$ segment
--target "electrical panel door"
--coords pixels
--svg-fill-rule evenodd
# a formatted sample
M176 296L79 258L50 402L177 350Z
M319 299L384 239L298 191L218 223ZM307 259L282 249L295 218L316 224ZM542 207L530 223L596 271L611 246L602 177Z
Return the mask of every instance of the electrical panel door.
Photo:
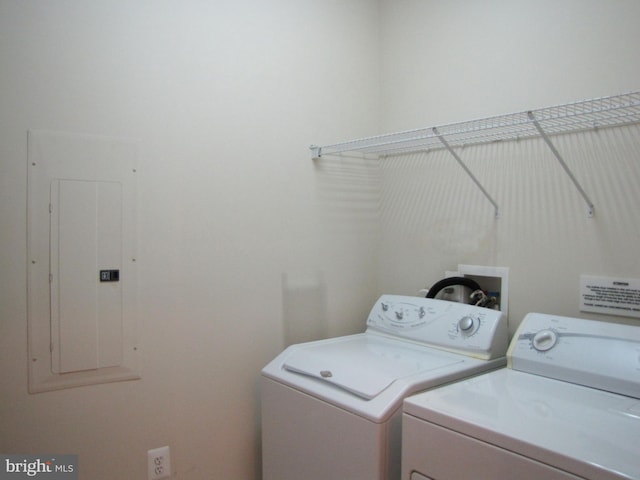
M120 265L122 260L122 183L110 182L75 180L54 180L51 185L51 253L51 322L54 341L52 347L52 367L55 374L118 366L122 365L122 291L119 278ZM112 280L102 275L105 271L118 273L118 278Z

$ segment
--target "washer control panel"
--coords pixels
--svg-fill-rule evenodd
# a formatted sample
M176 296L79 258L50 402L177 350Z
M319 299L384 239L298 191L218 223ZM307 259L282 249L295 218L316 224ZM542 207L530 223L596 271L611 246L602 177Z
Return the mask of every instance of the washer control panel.
M511 342L508 353L508 366L513 369L614 392L640 398L640 326L630 325L535 313L529 313L523 320Z
M503 313L499 311L460 303L419 297L392 295L383 295L373 307L367 321L367 329L402 338L484 359L495 358L505 355L508 343L508 329L506 319Z

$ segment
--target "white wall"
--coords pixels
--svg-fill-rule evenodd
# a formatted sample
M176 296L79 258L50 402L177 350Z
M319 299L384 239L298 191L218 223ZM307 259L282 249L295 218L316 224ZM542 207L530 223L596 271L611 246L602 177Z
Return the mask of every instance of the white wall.
M129 1L125 0L0 0L0 285L0 453L77 453L80 460L80 479L146 479L146 450L169 444L176 478L242 480L259 477L259 406L257 389L260 369L290 341L307 336L338 335L363 330L363 317L377 294L376 272L378 169L357 160L313 165L308 144L367 134L378 129L379 113L378 3L362 0ZM32 395L27 394L26 281L26 177L28 128L132 138L137 142L139 155L139 317L142 380Z
M146 478L146 449L170 444L177 479L259 479L258 377L260 368L290 341L310 335L340 335L363 329L362 318L379 292L412 293L461 263L510 266L512 320L533 309L577 315L577 276L582 273L640 276L640 261L635 250L640 227L634 207L640 203L638 127L559 138L558 145L596 203L596 217L588 220L581 200L543 145L538 140L465 150L464 157L502 207L501 219L444 152L376 164L347 158L310 162L306 147L388 131L460 121L637 89L640 4L634 0L501 0L381 0L331 0L152 1L0 0L0 365L0 452L79 453L83 479ZM32 128L128 137L139 142L140 337L143 380L34 395L27 394L26 315L26 131Z
M495 221L491 205L446 151L418 154L382 162L382 239L380 273L380 290L401 292L430 285L460 263L510 267L510 318L512 330L529 310L578 316L580 273L640 278L640 257L636 254L640 225L636 208L640 203L640 127L633 127L558 137L553 141L595 204L596 216L588 219L583 200L541 139L467 148L458 152L501 207L501 218ZM385 0L382 4L382 54L383 130L393 131L465 121L631 91L640 89L640 60L636 47L640 42L640 1L556 0L451 0Z
M382 0L383 130L391 131L456 122L625 92L638 89L637 76L639 65L635 44L639 34L636 28L640 7L636 0L615 0L608 2L593 0L448 0Z

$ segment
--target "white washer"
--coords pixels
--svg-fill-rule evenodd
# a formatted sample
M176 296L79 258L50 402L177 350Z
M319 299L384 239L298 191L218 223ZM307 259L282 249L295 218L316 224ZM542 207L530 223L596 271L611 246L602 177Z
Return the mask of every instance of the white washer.
M371 310L364 333L290 346L263 369L261 379L263 480L396 480L400 477L402 400L410 394L504 366L508 337L507 321L501 312L459 303L416 297L383 295Z
M402 458L402 479L479 480L516 478L520 480L590 479L595 480L640 479L640 327L604 322L532 313L525 317L509 347L507 368L491 372L406 399L404 403Z

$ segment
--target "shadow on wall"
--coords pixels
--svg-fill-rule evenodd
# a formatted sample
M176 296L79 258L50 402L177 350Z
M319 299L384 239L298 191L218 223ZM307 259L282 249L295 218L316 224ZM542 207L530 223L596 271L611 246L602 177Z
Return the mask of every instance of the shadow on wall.
M326 284L323 273L319 271L313 272L283 273L282 278L283 302L284 346L327 338L328 334L328 323L326 307Z
M355 229L378 229L380 217L380 160L340 155L342 156L325 156L313 161L316 172L319 205L321 218L324 222L334 226L347 227Z
M496 221L494 208L464 171L445 150L417 152L400 156L388 156L382 165L381 214L384 235L388 237L390 242L408 242L424 252L436 252L449 255L463 254L468 256L477 252L492 253L496 243ZM466 151L463 157L481 183L493 193L493 180L486 175L486 166L478 168L477 159Z

